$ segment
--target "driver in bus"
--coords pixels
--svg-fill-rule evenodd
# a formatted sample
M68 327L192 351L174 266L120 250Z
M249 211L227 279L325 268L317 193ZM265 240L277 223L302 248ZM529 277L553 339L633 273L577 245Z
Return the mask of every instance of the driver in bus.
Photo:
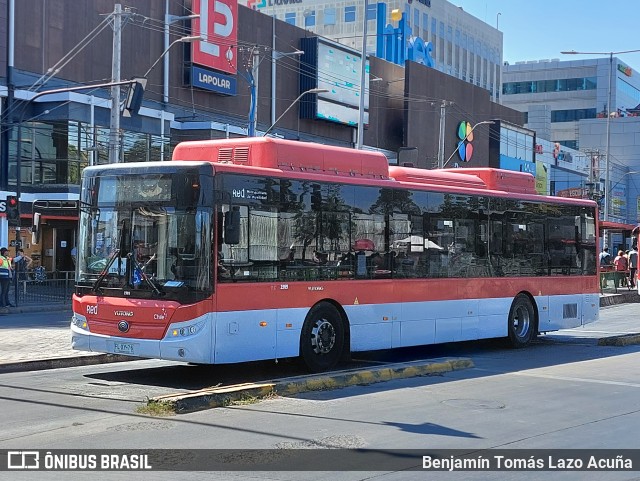
M140 195L145 198L157 198L163 190L158 184L157 179L145 179L142 181Z

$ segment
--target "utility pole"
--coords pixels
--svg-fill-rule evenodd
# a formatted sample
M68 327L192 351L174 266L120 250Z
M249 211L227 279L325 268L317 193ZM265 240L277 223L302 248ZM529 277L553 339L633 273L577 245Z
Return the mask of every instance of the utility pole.
M120 85L114 85L111 89L111 99L112 101L110 115L109 154L109 163L118 163L120 159L120 96L121 92ZM121 81L121 52L122 40L121 36L123 25L123 14L121 4L115 4L114 12L111 15L113 32L112 73L112 83L116 84ZM128 17L129 13L126 9L124 15Z
M0 143L0 189L8 190L9 158L9 142L12 136L13 126L14 91L15 89L13 78L14 58L15 18L14 19L15 5L14 0L7 1L7 16L8 20L7 31L7 60L6 73L7 95L4 112L2 112L3 120L3 127L1 135L2 140Z
M249 137L253 137L256 135L257 123L258 93L259 70L260 56L259 48L256 45L252 50L250 79L251 101L248 134Z
M439 139L438 156L438 168L444 168L445 144L445 133L446 113L446 109L447 101L443 100L440 109Z

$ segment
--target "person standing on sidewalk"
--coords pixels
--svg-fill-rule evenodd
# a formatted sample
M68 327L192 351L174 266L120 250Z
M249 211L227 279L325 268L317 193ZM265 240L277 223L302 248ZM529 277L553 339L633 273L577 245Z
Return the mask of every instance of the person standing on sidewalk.
M14 307L9 301L9 291L13 275L12 266L12 259L7 256L8 250L6 247L0 248L0 307Z
M638 264L638 252L636 246L632 246L631 250L630 250L628 255L629 271L629 279L631 288L635 288L636 282L636 275Z
M31 258L25 254L23 249L19 248L16 256L13 260L14 269L18 281L27 280L27 270L31 266L33 262Z
M628 261L624 254L624 251L620 250L619 249L618 254L614 260L615 278L615 288L620 287L624 285L624 282L628 268Z

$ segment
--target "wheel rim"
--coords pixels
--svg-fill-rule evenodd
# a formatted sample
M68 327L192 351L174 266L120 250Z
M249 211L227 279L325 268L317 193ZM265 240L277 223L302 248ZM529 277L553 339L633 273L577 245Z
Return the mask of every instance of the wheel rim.
M336 332L334 326L326 320L322 319L316 322L311 332L311 342L314 353L320 355L329 353L335 345L336 339Z
M519 338L525 338L530 329L531 317L529 311L526 307L522 306L518 306L515 310L512 323L512 328L515 335Z

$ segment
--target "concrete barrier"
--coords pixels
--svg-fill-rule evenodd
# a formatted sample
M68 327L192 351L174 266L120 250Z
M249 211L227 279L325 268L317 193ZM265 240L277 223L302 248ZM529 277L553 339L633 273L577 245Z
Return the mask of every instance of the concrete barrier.
M640 302L640 296L636 290L629 290L629 291L617 293L618 294L605 295L600 297L600 307L604 307L621 304L628 303L635 303Z
M318 375L306 375L271 381L265 383L247 384L210 388L192 392L165 395L149 399L148 404L158 403L162 404L170 411L176 413L184 413L225 406L235 403L261 399L273 395L287 396L306 392L332 390L357 385L365 385L397 379L441 374L447 372L469 368L474 366L473 362L466 358L449 358L443 359L425 360L379 366L369 368L337 371Z

